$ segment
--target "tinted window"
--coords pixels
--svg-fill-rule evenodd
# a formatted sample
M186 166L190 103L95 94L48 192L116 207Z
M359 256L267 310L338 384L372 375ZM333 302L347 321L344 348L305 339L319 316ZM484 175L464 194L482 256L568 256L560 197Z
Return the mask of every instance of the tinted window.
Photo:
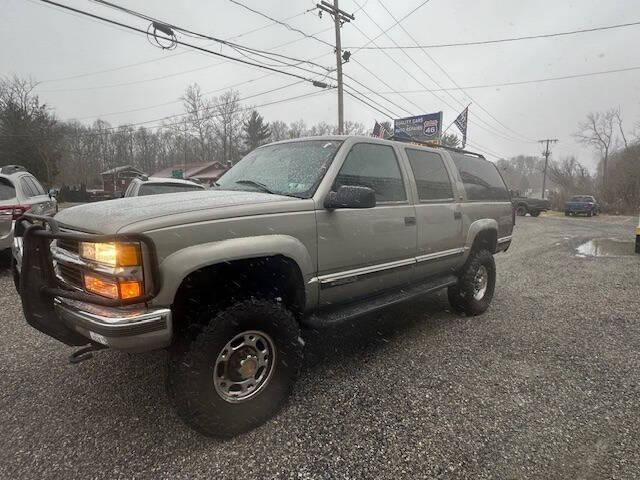
M26 180L32 188L32 191L36 192L36 195L44 195L46 194L43 187L41 185L34 177L26 177Z
M406 200L406 192L396 156L392 147L384 145L368 144L356 144L351 149L335 181L334 190L344 185L371 187L376 192L376 198L378 202Z
M32 177L31 178L31 179L35 185L37 190L40 195L45 195L48 193L46 193L44 188L41 184L36 178Z
M11 182L7 179L3 178L0 178L0 201L12 199L16 197L15 189Z
M435 153L420 150L410 149L406 149L406 153L408 157L417 185L419 199L422 201L434 200L453 199L453 192L449 176L441 156Z
M495 165L487 160L452 152L450 153L461 176L467 195L468 200L499 201L509 201L510 197L507 189Z
M200 187L191 185L181 184L155 184L151 183L141 185L139 189L138 196L142 196L159 194L174 193L199 190L203 190Z
M569 199L569 201L576 202L584 202L586 203L595 201L593 197L587 196L574 196Z
M20 185L24 195L26 198L30 198L36 196L37 192L35 191L35 187L30 183L27 181L27 177L23 177L21 178L20 179Z

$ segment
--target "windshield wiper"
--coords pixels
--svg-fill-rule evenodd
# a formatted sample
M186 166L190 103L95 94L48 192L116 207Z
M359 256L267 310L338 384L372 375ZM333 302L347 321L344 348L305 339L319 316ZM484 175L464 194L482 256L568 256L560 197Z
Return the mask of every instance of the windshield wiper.
M242 184L251 185L256 187L263 191L263 192L271 194L276 194L275 192L270 189L265 185L264 184L254 180L244 179L240 179L242 180L237 180L233 183L240 184Z

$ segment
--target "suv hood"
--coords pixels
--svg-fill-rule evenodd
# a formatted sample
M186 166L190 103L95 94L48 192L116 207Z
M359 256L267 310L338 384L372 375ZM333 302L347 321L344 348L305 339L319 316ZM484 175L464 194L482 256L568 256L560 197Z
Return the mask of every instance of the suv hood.
M278 202L297 202L297 198L256 192L210 190L200 192L195 191L125 198L86 204L68 208L58 213L55 217L61 226L75 230L90 233L112 234L117 233L123 228L134 223L176 215L180 215L180 222L188 223L192 217L194 222L204 218L222 217L222 209L230 210L232 216L234 211L238 214L247 215L260 213L263 209L258 207L269 203L275 207ZM251 208L241 208L241 206L256 205L255 211Z

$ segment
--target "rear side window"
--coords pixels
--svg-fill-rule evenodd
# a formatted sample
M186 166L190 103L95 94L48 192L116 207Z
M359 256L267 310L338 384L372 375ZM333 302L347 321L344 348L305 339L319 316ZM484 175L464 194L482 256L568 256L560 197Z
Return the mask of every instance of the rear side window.
M510 197L506 186L495 165L487 160L453 152L449 152L461 176L467 195L468 200L475 201L510 201Z
M15 189L12 183L8 179L4 178L0 178L0 201L14 199L16 195Z
M415 179L417 185L419 201L453 200L453 192L451 182L447 171L441 156L436 153L413 149L406 149L406 153L408 157Z
M21 177L20 180L20 186L25 197L29 198L37 196L37 192L35 190L35 186L31 185L33 184L29 182L27 177Z
M35 177L27 177L27 180L30 184L38 196L39 195L46 195L44 188L42 186Z
M377 202L405 201L407 197L403 180L396 156L392 147L386 145L368 144L363 143L354 145L347 156L343 165L336 179L334 186L335 190L341 186L362 186L372 188L375 192Z

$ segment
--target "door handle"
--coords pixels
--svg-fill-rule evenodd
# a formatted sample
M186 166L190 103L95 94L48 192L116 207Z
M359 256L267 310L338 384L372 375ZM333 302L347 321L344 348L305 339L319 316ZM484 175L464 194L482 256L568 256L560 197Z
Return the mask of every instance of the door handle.
M416 217L412 216L407 216L409 217L404 217L404 220L405 226L411 226L416 225Z
M462 217L462 213L459 211L454 211L454 219L461 219Z

